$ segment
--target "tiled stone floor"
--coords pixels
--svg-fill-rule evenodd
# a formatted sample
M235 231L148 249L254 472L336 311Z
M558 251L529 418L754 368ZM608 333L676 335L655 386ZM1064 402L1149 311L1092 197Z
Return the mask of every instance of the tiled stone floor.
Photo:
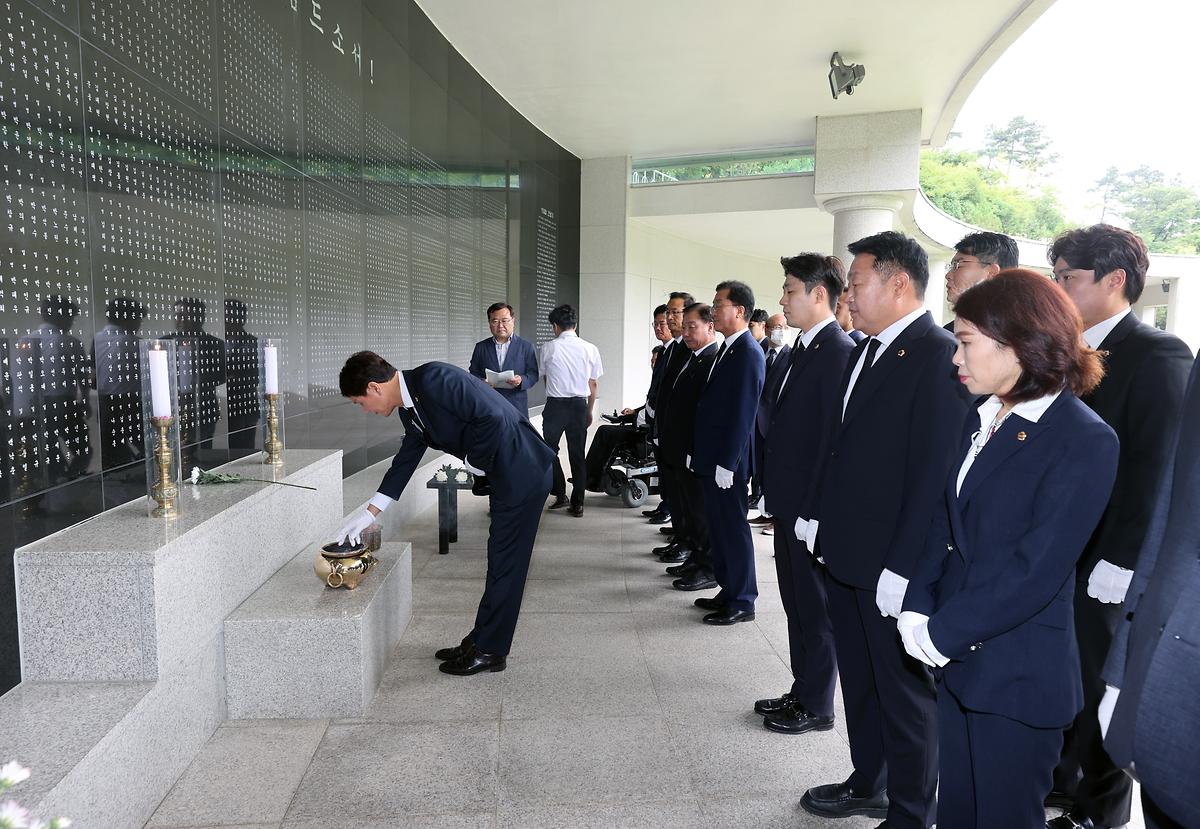
M436 556L436 514L429 510L405 528L414 556L414 615L366 717L353 719L227 722L219 728L146 825L155 829L394 829L398 827L553 827L834 827L799 810L798 799L807 786L844 779L851 772L841 711L834 731L795 737L768 733L750 709L753 700L787 690L786 626L775 582L770 539L755 533L760 596L756 621L723 629L702 625L690 595L671 590L662 566L647 554L663 536L614 498L589 494L585 516L578 520L556 511L544 513L512 653L505 672L457 679L440 673L431 653L440 646L455 644L470 627L482 586L487 519L484 500L462 497L460 541L448 556ZM874 827L878 821L856 818L836 822L836 829Z

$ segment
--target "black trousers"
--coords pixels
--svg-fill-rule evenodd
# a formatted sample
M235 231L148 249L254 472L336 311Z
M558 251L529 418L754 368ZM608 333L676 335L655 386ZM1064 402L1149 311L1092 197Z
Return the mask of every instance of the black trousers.
M1103 746L1097 713L1105 688L1101 673L1118 624L1123 614L1123 604L1105 604L1087 595L1087 582L1083 580L1076 583L1074 603L1076 634L1079 651L1085 705L1067 732L1061 758L1055 773L1055 788L1074 797L1076 811L1089 818L1099 827L1122 826L1130 821L1132 802L1132 781L1124 771L1115 767Z
M671 526L674 531L674 538L692 550L690 520L693 513L687 507L683 492L685 468L668 463L660 463L659 470L660 491L665 501L669 499L671 514Z
M939 829L1040 829L1046 820L1043 802L1051 787L1054 768L1060 754L1062 735L1061 728L1036 728L999 715L966 710L945 686L938 688L938 721L940 752L940 780L938 790L937 823Z
M820 716L833 716L837 666L836 652L832 623L830 619L825 569L794 535L795 516L777 516L777 525L774 537L775 562L780 593L788 623L790 666L794 677L790 693L809 711Z
M571 504L577 506L582 506L586 489L586 459L585 452L588 408L587 399L582 397L562 398L546 398L542 415L544 440L558 454L562 437L565 431L572 479ZM566 480L560 463L556 457L551 493L557 497L566 495Z
M712 556L709 522L705 510L701 478L683 467L672 467L673 477L672 489L677 507L676 511L672 514L672 523L675 527L681 514L683 518L685 543L692 552L689 561L707 575L712 575L714 571Z
M890 804L887 818L890 829L927 829L933 823L938 764L937 703L931 670L905 653L894 618L881 616L875 602L875 591L853 587L828 576L827 585L853 770L849 782L854 793L865 796L887 788Z
M618 447L634 445L642 439L642 432L634 425L602 425L596 430L591 444L585 456L587 489L591 491L601 491L601 478L609 459Z
M717 598L732 609L753 611L758 593L755 570L753 540L747 518L747 479L735 476L731 488L725 489L718 487L713 477L705 476L702 481L704 511L709 522L709 535L712 552L714 577L721 589Z
M487 570L484 592L479 604L474 627L468 636L482 652L506 656L510 649L517 622L536 534L551 484L552 473L548 466L537 480L521 480L519 490L526 497L512 502L493 496L491 500L491 518L487 548ZM512 486L506 485L501 488L506 493L515 492Z

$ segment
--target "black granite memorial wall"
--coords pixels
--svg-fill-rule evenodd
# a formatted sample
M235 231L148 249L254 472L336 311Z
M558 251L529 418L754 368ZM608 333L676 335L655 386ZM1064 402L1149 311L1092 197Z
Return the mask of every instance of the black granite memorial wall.
M549 337L544 313L557 302L577 302L579 161L537 130L499 96L449 44L411 0L0 0L0 692L19 681L12 557L15 548L145 493L142 399L136 348L139 338L171 337L177 340L184 464L208 468L262 449L259 345L268 338L278 342L286 444L293 448L342 448L346 475L394 454L401 435L396 423L369 419L339 397L336 374L348 354L369 346L403 367L434 359L466 366L474 342L487 335L485 306L505 298L517 308L519 334L542 343Z

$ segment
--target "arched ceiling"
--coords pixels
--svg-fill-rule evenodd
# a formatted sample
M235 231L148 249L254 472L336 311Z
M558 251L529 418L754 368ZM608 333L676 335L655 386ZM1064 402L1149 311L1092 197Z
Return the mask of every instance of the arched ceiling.
M416 0L446 38L504 98L541 130L580 158L628 155L638 158L658 158L767 147L811 146L815 141L815 117L917 108L923 111L922 139L936 145L944 141L967 94L1000 53L1054 1L1048 0L858 0L790 2L782 0L604 0ZM866 78L853 95L832 100L827 81L829 56L836 49L847 61L866 65Z

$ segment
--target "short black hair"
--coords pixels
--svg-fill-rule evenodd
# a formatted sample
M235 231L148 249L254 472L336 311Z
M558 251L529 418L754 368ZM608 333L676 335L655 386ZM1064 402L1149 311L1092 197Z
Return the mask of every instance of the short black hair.
M1016 241L1010 236L996 232L980 231L965 235L955 246L956 252L976 257L982 264L996 264L1002 270L1018 267L1019 253Z
M382 357L374 352L365 350L353 354L346 362L339 374L339 384L342 397L359 397L366 394L367 387L370 382L383 383L391 380L396 374L396 369Z
M838 301L846 287L845 271L841 260L834 256L827 256L817 253L808 252L789 257L781 257L780 261L784 271L785 277L790 275L804 284L806 293L810 294L817 285L824 285L831 310L836 310Z
M487 308L486 317L490 320L491 315L501 310L508 310L511 316L515 317L515 312L510 304L504 301L500 301L492 304Z
M561 304L548 313L548 319L551 324L558 326L560 330L571 330L576 328L578 320L577 311L569 304Z
M770 316L765 309L756 308L751 314L749 318L749 322L754 323L760 323L765 324Z
M916 240L895 231L885 231L859 240L848 245L848 250L853 255L866 254L875 256L874 271L889 279L897 270L902 270L908 274L914 285L917 298L923 299L929 280L928 257L925 251Z
M711 306L705 303L699 302L694 302L689 304L682 310L685 317L690 313L696 313L701 321L712 324L713 320Z
M736 280L727 280L719 283L716 287L716 293L724 290L728 291L728 299L734 305L742 306L748 320L755 307L755 298L752 290L746 283Z
M1072 269L1094 270L1094 279L1098 282L1106 275L1117 269L1123 269L1126 275L1124 293L1131 305L1137 302L1143 292L1149 264L1147 247L1142 239L1130 231L1108 224L1098 224L1087 227L1065 231L1052 242L1046 254L1052 267L1060 257L1064 259Z
M685 307L696 302L690 293L683 291L674 291L669 294L668 301L676 299L683 299Z
M656 317L660 315L665 315L667 310L667 304L661 304L655 308L652 316Z
M659 344L652 347L652 356L658 356L662 354L665 350L665 346Z

